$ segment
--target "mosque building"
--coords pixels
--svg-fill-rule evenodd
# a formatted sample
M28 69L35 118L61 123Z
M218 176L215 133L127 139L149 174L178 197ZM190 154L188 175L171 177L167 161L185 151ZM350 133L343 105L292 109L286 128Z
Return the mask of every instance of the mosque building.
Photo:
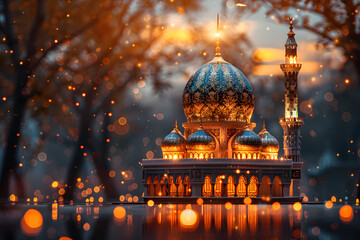
M258 134L253 131L256 125L251 119L255 104L255 94L251 83L241 71L223 59L220 52L219 37L217 37L215 57L196 71L190 78L185 87L182 100L187 122L182 124L184 128L184 135L179 130L176 122L174 129L163 140L161 146L163 158L159 159L142 159L144 192L144 201L152 199L156 202L192 202L201 197L206 202L218 203L228 201L242 203L246 197L251 197L254 202L290 202L301 201L300 192L300 180L302 163L300 159L300 128L303 123L303 119L298 117L298 101L297 78L301 65L297 63L297 44L294 37L292 19L290 19L290 29L285 46L285 64L280 65L285 77L285 117L280 119L280 124L284 131L284 157L278 157L279 142L266 128L264 123L262 130Z

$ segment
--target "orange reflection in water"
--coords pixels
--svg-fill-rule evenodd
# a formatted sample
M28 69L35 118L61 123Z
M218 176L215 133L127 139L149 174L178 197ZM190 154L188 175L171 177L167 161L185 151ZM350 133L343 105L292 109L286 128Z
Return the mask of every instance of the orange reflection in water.
M125 208L121 206L118 206L114 208L113 213L113 217L115 222L118 223L123 223L125 220L126 212Z
M223 236L236 239L249 239L274 237L278 239L285 236L291 237L294 229L301 229L300 222L303 211L297 211L293 209L293 205L281 205L277 203L274 206L270 205L262 205L252 204L248 205L240 204L232 204L231 208L223 204L181 205L183 204L163 205L160 209L158 205L151 207L147 207L147 212L146 225L143 229L145 230L144 234L151 234L153 238L160 239L168 239L170 235L174 237L173 239L183 239L188 237L187 232L201 233L204 232L210 236ZM161 221L159 221L159 215L161 212Z
M34 209L29 209L24 215L22 219L21 220L21 227L24 233L28 236L35 236L40 233L43 223L43 218L40 212Z

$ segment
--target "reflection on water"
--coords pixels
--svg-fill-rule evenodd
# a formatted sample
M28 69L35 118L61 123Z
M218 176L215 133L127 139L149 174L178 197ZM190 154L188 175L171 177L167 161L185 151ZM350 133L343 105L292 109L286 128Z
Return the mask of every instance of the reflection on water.
M227 204L223 205L193 204L195 205L165 204L91 205L68 206L55 203L48 205L13 205L0 208L0 239L23 239L27 237L42 239L147 239L182 239L186 238L203 239L218 239L222 238L243 239L257 239L261 238L282 239L294 239L298 238L309 239L336 239L341 238L356 239L360 232L359 206L339 205L306 205L302 204L284 205L277 203L270 205L257 205L253 204L245 205Z

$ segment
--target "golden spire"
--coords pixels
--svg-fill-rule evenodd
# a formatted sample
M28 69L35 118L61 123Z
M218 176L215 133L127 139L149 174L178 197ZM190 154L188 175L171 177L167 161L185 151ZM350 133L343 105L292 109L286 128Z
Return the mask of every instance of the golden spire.
M266 127L265 129L265 120L263 120L263 129L265 132Z
M178 127L177 120L175 120L175 129L178 130Z
M219 14L217 14L217 26L216 41L216 50L215 57L221 57L220 48L220 27L219 18Z
M290 37L294 37L295 35L295 33L293 31L293 17L289 17L289 26L290 24L289 28L290 30L288 34L286 34Z

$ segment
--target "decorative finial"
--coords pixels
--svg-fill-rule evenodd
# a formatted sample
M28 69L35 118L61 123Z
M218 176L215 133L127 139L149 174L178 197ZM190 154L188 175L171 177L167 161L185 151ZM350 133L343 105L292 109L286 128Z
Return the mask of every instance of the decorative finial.
M220 29L219 14L217 14L217 26L216 41L216 50L215 57L221 57L220 48Z
M267 129L265 127L265 120L263 120L263 130Z
M175 120L175 129L178 130L177 120Z
M293 17L289 17L289 26L290 24L289 28L290 30L288 34L286 34L290 37L294 37L295 35L295 33L293 31Z

